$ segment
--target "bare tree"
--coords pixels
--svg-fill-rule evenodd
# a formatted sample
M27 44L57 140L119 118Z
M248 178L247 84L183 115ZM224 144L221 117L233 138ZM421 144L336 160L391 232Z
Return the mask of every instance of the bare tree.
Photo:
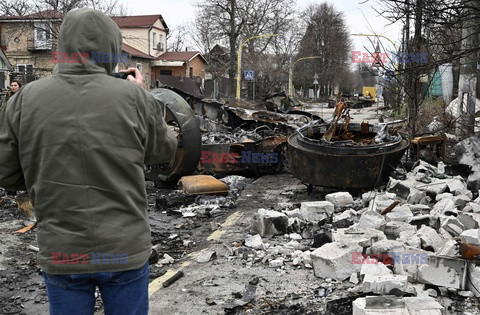
M317 74L319 79L320 95L331 95L335 85L340 83L340 78L347 73L349 73L349 54L351 47L348 30L342 13L337 11L332 4L325 3L318 5L312 5L307 8L305 12L307 26L303 37L300 43L299 51L297 59L305 57L317 57L319 58L304 61L299 63L295 68L294 77L294 83L298 86L303 86L308 87L313 86L314 75Z
M46 11L51 15L51 12L58 12L63 14L76 8L89 7L96 9L103 12L108 15L125 15L127 9L125 5L118 0L0 0L0 15L22 16L35 13L40 14ZM52 16L44 16L47 18L51 18Z
M408 58L401 60L396 82L401 86L405 95L409 111L409 125L412 134L416 134L416 124L418 110L423 104L427 94L423 93L425 86L420 83L420 76L432 75L443 64L452 64L458 78L460 69L465 70L468 66L468 76L476 78L475 63L478 59L479 48L478 41L480 30L478 22L480 18L480 0L381 0L383 8L377 11L392 22L400 22L404 24L404 40L402 52ZM465 124L462 128L469 133L473 133L474 93L475 87L467 86L460 81L459 104L462 104L464 91L468 91L468 109L463 113L469 116L457 122ZM424 62L419 62L408 57L421 52L427 54L429 59ZM413 38L409 35L413 24Z
M280 34L288 28L288 22L289 18L293 13L293 2L286 0L202 0L197 4L199 13L198 11L196 22L196 28L199 34L196 38L197 42L206 49L210 49L216 44L225 45L229 47L230 57L230 62L228 72L230 83L230 98L232 102L235 92L235 80L236 70L237 50L242 41L254 36L267 34L269 33ZM262 40L249 41L246 50L246 55L251 54L259 54L265 52L269 44L272 43L272 37Z

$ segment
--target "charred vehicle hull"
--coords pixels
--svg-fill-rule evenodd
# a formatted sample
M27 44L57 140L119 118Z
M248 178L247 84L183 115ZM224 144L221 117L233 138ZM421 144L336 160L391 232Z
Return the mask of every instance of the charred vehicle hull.
M409 145L408 140L401 136L393 137L385 143L375 143L369 139L373 139L381 127L377 126L362 126L358 124L352 124L348 125L348 131L355 135L353 140L332 142L321 139L329 127L328 123L301 128L290 137L288 142L290 169L293 175L301 180L306 184L326 187L359 189L376 187L382 180L387 178L389 173L396 167Z

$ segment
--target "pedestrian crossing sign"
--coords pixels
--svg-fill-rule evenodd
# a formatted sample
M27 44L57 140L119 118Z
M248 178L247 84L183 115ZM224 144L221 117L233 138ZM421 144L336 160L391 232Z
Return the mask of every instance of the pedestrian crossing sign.
M244 77L246 81L253 81L254 79L254 72L253 70L249 70L244 72Z

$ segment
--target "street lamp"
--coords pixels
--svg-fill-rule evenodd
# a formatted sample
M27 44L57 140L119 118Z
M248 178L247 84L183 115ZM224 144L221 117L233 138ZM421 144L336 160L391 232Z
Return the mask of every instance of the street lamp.
M299 61L311 59L316 59L323 58L320 56L308 56L310 57L305 57L297 59L295 62L291 63L289 71L289 86L288 95L291 97L293 97L293 71L294 67Z
M241 61L242 49L243 47L249 40L257 38L261 38L278 36L278 34L266 34L264 35L258 35L248 38L239 46L237 54L237 62L236 87L236 100L239 101L240 99L241 83L240 85L241 79Z

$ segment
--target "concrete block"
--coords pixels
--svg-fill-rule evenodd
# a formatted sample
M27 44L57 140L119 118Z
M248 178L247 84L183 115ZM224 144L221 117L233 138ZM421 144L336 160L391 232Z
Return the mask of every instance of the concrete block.
M421 241L419 237L414 233L413 234L409 232L405 231L401 231L400 234L399 238L397 238L398 241L403 242L407 245L416 248L421 248Z
M418 267L428 265L428 261L429 257L432 253L417 248L411 247L406 246L404 250L400 252L394 252L390 253L394 263L394 273L397 274L407 275L411 280L415 280L417 275Z
M459 194L467 189L466 183L461 179L457 178L452 178L454 179L447 179L446 181L449 191L454 195L459 195Z
M444 246L443 247L437 254L441 256L455 257L457 256L459 252L457 244L457 242L453 240L450 240L446 241Z
M287 215L281 212L270 210L263 209L259 209L257 213L253 215L251 223L251 229L252 233L258 233L262 237L269 237L275 235L281 235L287 232L287 228L289 224Z
M359 298L352 302L352 314L355 315L408 315L408 311L405 304L403 298L401 298L390 296L366 296L368 297Z
M472 199L468 196L464 195L458 195L460 196L456 196L453 198L454 202L455 205L458 210L462 210L471 200Z
M303 218L302 216L299 208L295 208L297 209L289 210L285 211L284 213L290 218L297 218L301 219Z
M456 218L454 217L450 217L442 223L441 227L451 234L451 235L455 237L460 235L464 230L465 229L464 225Z
M422 226L417 232L417 235L421 241L423 249L424 248L431 248L435 250L435 252L439 251L444 245L444 241L434 229L430 227L426 226Z
M411 225L405 222L391 221L393 222L387 222L386 226L385 227L384 232L388 239L396 239L400 237L400 232L404 231L414 236L417 230L417 226Z
M455 196L451 193L444 192L444 193L436 195L435 200L435 202L437 202L443 199L453 199L454 197Z
M480 266L473 262L469 262L471 263L468 263L468 277L469 281L467 281L467 289L473 293L476 297L480 297Z
M435 178L431 178L431 183L427 184L419 183L416 185L416 189L427 192L429 194L437 195L440 194L444 193L448 187L446 181Z
M480 245L480 237L479 232L480 234L480 229L469 229L471 230L467 230L463 231L460 235L460 238L465 242L471 244Z
M403 275L383 274L380 275L376 274L366 274L364 278L362 288L364 293L368 293L371 292L375 294L379 294L386 295L390 294L391 290L396 289L403 291L405 291L408 282L407 280L407 276Z
M414 315L442 315L445 308L432 297L405 297L404 299L406 307L409 312L405 314Z
M433 207L431 213L431 215L442 214L444 214L449 211L453 211L457 210L457 209L453 200L451 199L442 199L436 203Z
M315 276L322 278L333 278L337 280L342 281L350 277L351 273L360 271L362 264L352 264L352 252L361 252L362 248L358 244L350 243L345 244L335 243L329 243L311 252L311 258Z
M335 208L339 209L347 207L353 205L353 198L351 194L347 192L338 192L334 193L328 194L325 196L325 200L334 204Z
M394 193L398 198L407 199L408 195L410 194L410 190L412 186L413 186L411 180L410 182L399 180L395 180L397 179L390 178L389 182L387 186L387 191L391 193Z
M354 221L357 215L357 211L350 209L342 212L337 215L334 215L333 220L333 222L341 221L342 220L347 220Z
M331 217L334 211L334 206L331 202L327 201L315 201L311 202L302 202L301 205L300 212L304 220L308 222L316 223Z
M471 213L461 212L459 213L458 214L457 219L462 223L466 231L467 230L474 229L478 229L480 226L480 213Z
M381 231L376 230L368 228L363 229L353 228L342 229L332 230L332 241L341 243L346 244L352 243L358 245L362 247L370 247L374 243L378 241L386 239L385 234Z
M417 166L412 169L414 170L410 171L415 175L425 175L430 176L434 175L438 173L438 171L437 167L422 160L419 160Z
M409 207L406 205L401 205L403 206L398 206L396 207L390 212L385 215L387 223L388 222L397 221L409 223L413 217L413 213L411 212Z
M386 224L386 222L385 217L379 214L378 212L374 211L367 211L362 214L358 223L355 227L362 228L371 228L383 231Z
M419 282L439 286L456 289L465 289L466 285L467 267L467 261L457 258L441 257L433 255L430 255L428 261L428 265L423 265L418 268L416 280Z
M476 191L480 190L480 169L476 169L472 174L470 174L467 180L467 188L472 191Z
M371 248L371 252L375 254L388 254L392 252L399 252L403 251L404 247L404 245L401 241L392 240L384 239L386 240L381 240L372 244Z
M360 275L387 275L392 274L392 271L384 265L384 264L377 261L376 263L368 264L362 264L361 266Z
M250 236L245 239L245 246L248 247L255 249L259 249L261 250L265 249L265 246L260 235L259 234L255 234L257 235Z
M428 197L425 191L422 191L412 188L406 200L408 204L420 204L427 205L429 204L431 200L430 197Z
M269 267L272 268L278 268L283 266L283 262L284 262L283 258L280 258L276 259L269 261Z
M471 202L467 204L462 210L464 212L480 213L480 205L475 202Z
M423 204L408 204L408 206L410 209L410 211L415 215L413 216L419 215L423 215L430 214L430 213L432 209L429 205Z

